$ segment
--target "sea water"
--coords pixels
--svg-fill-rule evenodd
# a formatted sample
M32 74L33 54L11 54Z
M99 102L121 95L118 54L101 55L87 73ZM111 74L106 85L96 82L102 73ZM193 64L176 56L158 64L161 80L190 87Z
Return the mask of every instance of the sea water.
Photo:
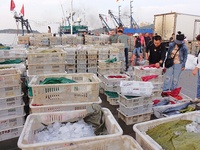
M18 36L17 34L10 34L4 33L0 33L0 43L4 45L16 45L17 44Z

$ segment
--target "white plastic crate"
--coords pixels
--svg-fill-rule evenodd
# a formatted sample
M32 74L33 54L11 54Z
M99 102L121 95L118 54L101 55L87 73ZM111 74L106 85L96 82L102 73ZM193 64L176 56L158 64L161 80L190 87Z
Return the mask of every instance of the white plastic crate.
M134 75L135 75L139 77L150 75L162 75L163 69L164 68L152 68L146 69L142 66L134 66Z
M152 98L155 97L160 97L162 93L162 89L157 90L159 89L155 90L153 90L152 93Z
M120 82L121 94L125 95L134 96L151 96L153 88L153 86L151 82L134 81L133 81L122 81Z
M172 121L185 120L198 121L199 124L200 122L200 116L199 112L190 112L188 113L182 114L166 118L163 118L150 121L136 124L133 127L134 132L135 130L136 136L136 140L141 146L144 150L162 150L163 148L155 141L149 136L145 133L150 129L153 128L163 123L169 122Z
M90 150L142 150L141 146L138 144L134 138L128 135L124 135L120 137L111 138L100 140L93 141L85 143L74 145L66 148L57 148L57 150Z
M107 84L104 82L103 83L103 88L106 92L107 91L120 92L120 87L118 86L111 86Z
M98 60L108 60L109 56L107 53L100 53L102 54L98 54Z
M97 63L93 63L95 64L87 64L87 67L90 68L97 68Z
M125 74L108 74L110 75L106 75L102 76L105 78L105 81L108 85L113 86L120 86L120 81L125 80L127 81L131 78ZM119 78L120 75L121 78Z
M140 115L138 114L150 113L152 112L152 108L153 104L152 102L150 103L145 104L137 106L131 107L128 106L128 107L119 102L119 108L121 112L127 116Z
M0 109L0 119L1 119L13 116L20 116L24 115L24 104L22 105L20 105L12 107L8 107Z
M107 98L107 100L110 104L111 105L119 105L119 102L118 104L119 100L119 96L115 98L111 98L110 96L105 93L105 94Z
M87 64L77 64L77 68L82 68L80 69L84 68L83 69L87 68Z
M77 60L82 59L87 59L87 56L86 58L87 55L84 55L80 54L82 55L77 55Z
M132 97L128 97L119 93L118 92L119 96L119 102L121 103L126 107L132 107L141 105L148 104L152 102L152 96L149 97L135 96L131 98Z
M76 66L73 64L69 65L71 64L67 64L66 67L66 72L70 74L71 73L76 73Z
M81 73L77 74L61 74L41 75L33 77L33 78L29 84L29 87L32 87L33 94L33 98L41 103L45 104L49 104L51 101L51 104L56 104L59 100L59 103L67 101L66 100L66 98L68 98L67 100L72 103L87 102L92 102L97 100L98 99L99 89L99 82L101 82L98 77L94 74L90 73ZM76 81L76 83L55 84L38 84L46 78L51 78L53 77L63 77Z
M10 139L17 137L19 137L22 131L23 127L24 126L21 126L13 128L2 130L0 132L0 141L2 141Z
M153 90L162 90L164 83L162 82L156 82L158 83L153 83L153 88L154 86Z
M113 53L115 54L120 52L119 49L119 48L114 47L109 50L110 54L114 54Z
M77 73L87 73L87 68L77 68Z
M26 50L16 50L10 49L12 50L1 50L0 53L0 58L15 58L13 59L20 58L26 58Z
M97 54L93 54L95 55L87 55L88 60L91 59L93 60L94 59L98 60L97 59Z
M179 100L171 96L170 97L177 101L177 102L182 103L188 102L192 100L192 98L182 93L178 94L183 98L180 100Z
M67 55L76 55L76 53L77 49L73 47L65 47L64 50L65 51Z
M66 64L64 63L62 64L44 64L32 65L28 64L28 67L29 75L34 75L45 74L60 73L64 73L65 71L65 66Z
M23 126L25 121L25 115L21 116L14 116L1 119L0 120L0 130L6 130L4 129L14 128L19 126Z
M87 64L87 59L77 59L77 64Z
M23 94L22 94L18 96L4 98L0 98L0 109L6 108L7 107L11 107L18 106L23 104Z
M120 74L120 72L121 68L102 68L98 67L98 73L100 73L102 75L115 74Z
M76 59L76 55L74 54L75 55L71 55L67 54L66 57L66 62L67 60Z
M88 70L88 73L95 73L96 75L97 71L97 67L95 68L90 68L86 69Z
M157 83L164 82L164 75L158 75L157 77L152 79L148 80L148 82ZM146 77L144 76L139 76L135 75L134 78L135 81L143 81L142 78L142 77ZM148 75L147 74L147 76L148 76Z
M16 96L21 95L22 91L21 88L21 84L17 84L19 85L15 85L7 87L0 87L1 98L5 98L12 97Z
M76 64L76 59L67 59L66 62L68 64Z
M117 61L112 63L105 62L105 60L99 60L98 62L98 66L103 69L108 68L121 68L122 64L122 62L121 61Z
M108 133L107 135L102 135L90 137L86 137L75 139L66 140L60 141L55 141L39 143L33 143L34 141L34 135L35 131L41 127L43 127L41 123L50 124L56 121L62 122L66 122L70 119L73 119L77 117L83 117L87 114L86 110L67 111L63 112L42 113L34 114L29 115L26 120L23 130L19 138L18 143L18 147L22 149L23 150L28 150L32 149L37 150L45 149L52 150L58 148L63 148L70 145L74 145L84 143L91 141L96 141L96 140L112 138L121 137L121 136L123 132L121 128L110 111L106 108L103 108L103 112L105 115L105 123Z
M93 49L90 50L90 49L87 50L87 54L90 55L97 55L98 52L97 49L93 48Z
M29 66L31 64L47 64L51 63L58 64L65 63L66 57L66 52L64 50L60 49L49 49L45 50L34 50L28 51L28 62Z
M20 72L16 69L12 69L12 68L10 69L0 69L0 87L8 87L14 85L19 85L21 83L20 76Z
M12 64L0 65L0 69L18 69L22 75L26 70L26 68L25 63L21 63L19 64Z
M97 64L97 59L88 59L88 64Z
M30 106L29 104L32 113L38 113L49 112L62 111L66 111L77 110L86 109L87 106L92 104L95 103L100 104L102 101L99 97L96 101L90 102L75 103L71 103L66 100L65 102L61 102L59 105L59 101L58 99L57 104L51 104L51 101L49 101L49 104L43 104L39 102L41 101L38 101L34 99L32 99L31 103L30 101Z
M149 121L151 117L151 111L150 113L146 113L138 115L128 116L126 115L118 109L117 108L118 114L118 118L119 118L124 121L126 125L130 125L135 124L141 122Z

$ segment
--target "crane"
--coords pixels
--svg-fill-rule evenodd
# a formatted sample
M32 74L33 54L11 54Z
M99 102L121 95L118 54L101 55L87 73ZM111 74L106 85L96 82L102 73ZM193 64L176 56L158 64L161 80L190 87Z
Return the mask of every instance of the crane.
M115 17L111 10L108 10L108 14L112 17L110 18L113 18L115 22L117 25L117 26L121 26L124 27L124 25L120 18L118 20L116 16Z
M99 14L99 17L102 23L104 31L108 33L110 32L108 31L112 30L110 28L104 19L103 16L106 16L102 14Z

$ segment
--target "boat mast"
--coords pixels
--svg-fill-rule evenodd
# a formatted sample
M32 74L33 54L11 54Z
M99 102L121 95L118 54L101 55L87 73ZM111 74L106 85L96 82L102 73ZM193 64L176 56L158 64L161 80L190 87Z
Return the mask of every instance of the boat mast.
M73 0L71 0L71 19L70 17L71 23L70 22L71 26L71 36L73 33L73 22L72 18L73 12Z

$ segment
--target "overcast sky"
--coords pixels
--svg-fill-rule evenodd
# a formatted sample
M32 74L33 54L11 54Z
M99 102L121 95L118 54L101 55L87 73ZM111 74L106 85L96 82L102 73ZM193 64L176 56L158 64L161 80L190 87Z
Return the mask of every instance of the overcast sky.
M41 32L47 32L47 27L49 24L52 28L52 32L57 32L59 24L62 22L62 18L68 14L70 10L70 0L14 0L16 6L15 10L19 13L23 3L24 4L25 16L24 18L29 20L31 26L33 30L37 30ZM133 17L138 23L143 22L153 23L154 15L157 14L167 13L172 11L174 12L185 13L189 14L200 15L200 11L199 7L200 5L200 1L194 0L133 0ZM108 16L108 9L112 10L115 15L118 15L118 7L121 6L121 14L129 15L130 5L130 0L120 0L117 3L116 0L73 0L73 8L76 13L75 20L79 16L83 23L89 25L89 29L92 29L102 27L102 25L98 16L99 14L103 14L107 16L108 22L110 26L114 26L114 24ZM0 30L5 29L16 29L17 27L16 23L13 17L13 13L10 10L10 0L0 0L0 16L1 20L0 25ZM125 24L128 24L128 19L124 19ZM19 29L21 26L19 23Z

